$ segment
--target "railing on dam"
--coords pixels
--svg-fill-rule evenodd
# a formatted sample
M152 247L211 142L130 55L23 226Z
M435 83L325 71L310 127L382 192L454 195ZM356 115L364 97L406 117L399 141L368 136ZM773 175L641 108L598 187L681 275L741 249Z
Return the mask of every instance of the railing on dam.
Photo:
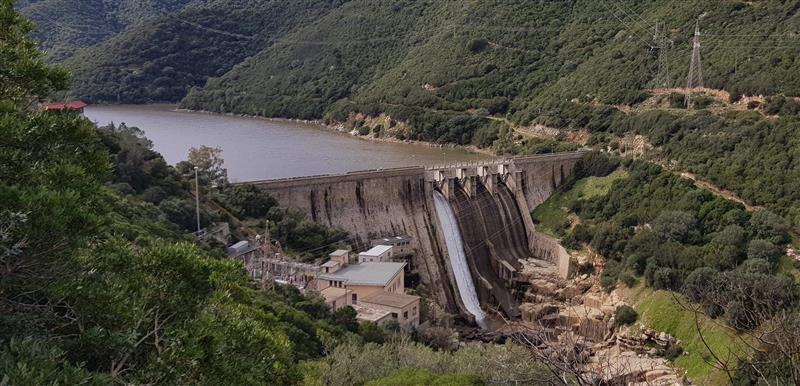
M485 160L467 161L437 165L433 165L425 167L429 171L449 169L453 169L473 167L498 165L510 162L513 157L498 157L493 159Z
M500 157L486 160L459 162L428 166L417 166L362 170L336 174L328 174L264 180L240 182L236 184L253 184L265 187L281 187L316 183L337 182L360 179L365 179L407 175L415 175L426 176L429 180L435 171L452 170L467 168L475 168L485 166L508 165L518 165L539 162L544 162L556 159L570 159L579 158L585 154L586 150L526 156Z
M555 159L562 159L579 158L587 152L586 150L576 150L578 151L541 154L526 156L520 156L498 157L486 160L458 162L428 166L425 169L429 171L450 169L468 168L482 166L489 166L513 163L524 163L540 161L545 161Z

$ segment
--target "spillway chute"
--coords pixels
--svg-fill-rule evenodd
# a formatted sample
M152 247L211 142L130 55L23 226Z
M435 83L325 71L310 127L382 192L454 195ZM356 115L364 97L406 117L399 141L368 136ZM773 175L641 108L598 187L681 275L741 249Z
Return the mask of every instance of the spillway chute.
M466 311L473 315L477 324L483 328L486 328L486 316L480 305L473 280L467 260L462 239L455 214L448 201L440 192L434 190L434 201L437 215L441 224L450 262L461 299Z

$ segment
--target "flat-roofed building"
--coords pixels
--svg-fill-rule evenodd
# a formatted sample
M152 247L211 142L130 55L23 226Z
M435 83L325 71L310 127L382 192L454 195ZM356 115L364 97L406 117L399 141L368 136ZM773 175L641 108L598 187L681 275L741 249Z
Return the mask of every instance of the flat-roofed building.
M359 264L346 266L332 273L322 273L318 278L318 290L321 291L329 287L344 288L352 291L351 298L351 304L357 304L358 300L374 293L383 291L403 294L405 289L404 284L404 269L405 263L372 263L368 262Z
M351 300L350 291L344 288L329 287L320 291L320 295L324 298L325 302L331 309L333 311L346 306L351 305Z
M361 305L371 309L381 310L389 312L392 318L396 319L401 328L406 329L410 329L418 326L420 318L420 297L401 293L380 292L376 292L364 297L361 301Z
M320 265L320 266L322 273L333 273L341 269L342 265L339 261L330 260Z
M258 258L259 250L256 244L247 240L242 240L228 247L227 250L228 259L241 261L245 269L253 278L260 277L261 273L261 263Z
M343 266L348 264L349 263L349 259L350 251L348 250L343 249L339 249L329 254L330 261L334 261L338 262Z
M393 246L383 245L377 245L366 251L358 254L358 259L359 263L372 262L391 262L393 257Z
M357 320L364 322L373 322L380 325L384 325L390 321L393 320L389 311L378 309L371 308L359 305L350 305L357 311Z
M394 236L374 239L370 240L370 245L373 247L380 245L387 245L393 247L393 254L395 258L402 257L413 254L413 250L411 246L411 236L400 235L402 236Z

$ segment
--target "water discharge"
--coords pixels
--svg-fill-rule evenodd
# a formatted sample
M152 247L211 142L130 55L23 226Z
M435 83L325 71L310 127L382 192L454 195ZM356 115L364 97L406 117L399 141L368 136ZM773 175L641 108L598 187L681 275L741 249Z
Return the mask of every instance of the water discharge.
M437 215L441 223L448 252L450 264L453 270L456 282L461 299L467 311L474 316L477 324L486 329L486 317L480 305L467 261L459 228L453 211L447 199L439 191L434 191L434 201Z

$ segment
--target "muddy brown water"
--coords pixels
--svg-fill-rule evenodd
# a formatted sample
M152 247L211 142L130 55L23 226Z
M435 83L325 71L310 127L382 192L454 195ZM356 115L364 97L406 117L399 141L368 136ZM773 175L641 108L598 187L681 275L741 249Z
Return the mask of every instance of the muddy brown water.
M153 143L154 149L162 154L170 165L185 160L190 148L202 145L221 147L229 177L233 182L338 173L360 170L437 164L487 159L489 156L460 149L431 147L417 144L370 141L334 131L317 124L282 120L273 120L196 112L177 111L173 105L114 105L110 106L88 106L85 110L85 116L103 126L111 122L140 128Z

